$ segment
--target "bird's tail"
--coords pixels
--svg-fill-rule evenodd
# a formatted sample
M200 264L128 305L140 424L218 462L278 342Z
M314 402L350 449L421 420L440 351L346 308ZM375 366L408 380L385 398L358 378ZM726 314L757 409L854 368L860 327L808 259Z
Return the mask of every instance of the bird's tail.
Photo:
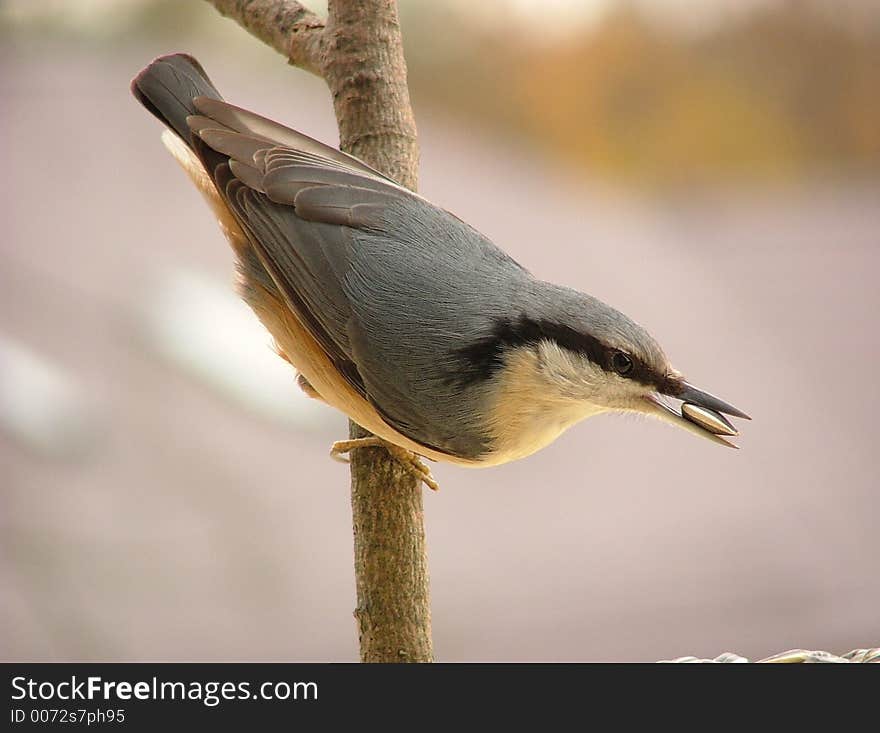
M227 157L212 150L193 134L187 122L188 117L199 114L194 102L198 97L222 100L220 95L197 60L188 54L176 53L157 58L139 73L131 82L131 90L136 99L168 128L162 135L162 142L205 198L217 217L240 260L250 262L247 239L224 200L212 175L226 162ZM223 169L229 176L228 166Z
M193 147L193 136L186 122L188 116L198 114L193 102L194 98L202 96L220 100L222 98L197 60L188 54L176 53L157 58L138 74L131 83L131 90L134 96L154 115L177 134L188 146Z

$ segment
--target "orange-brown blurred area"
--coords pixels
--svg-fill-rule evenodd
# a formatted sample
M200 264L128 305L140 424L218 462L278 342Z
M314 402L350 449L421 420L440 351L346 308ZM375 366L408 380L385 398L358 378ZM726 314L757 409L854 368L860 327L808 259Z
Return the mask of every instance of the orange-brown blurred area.
M439 47L423 68L418 52L413 72L434 99L441 99L461 114L508 129L572 167L623 183L653 186L697 185L719 181L797 180L806 176L865 175L880 170L880 95L880 11L875 3L769 2L705 28L663 24L636 3L609 3L605 13L588 27L562 34L522 17L467 32L467 15L453 13L450 33L435 34ZM451 35L467 39L454 55L443 53Z
M425 496L436 654L439 660L649 660L735 651L753 658L796 647L841 652L880 643L880 543L874 433L880 398L871 368L880 357L880 205L880 14L874 2L707 0L404 2L401 11L421 148L421 193L481 230L538 276L590 292L646 325L690 380L753 414L733 452L655 422L611 415L588 420L530 459L492 469L434 468L443 491ZM345 419L303 396L259 323L235 295L232 256L207 208L159 142L160 126L129 96L128 81L146 62L160 54L183 49L198 57L226 98L332 143L338 140L328 93L319 80L292 67L200 0L8 0L0 6L0 469L0 658L8 660L357 660L348 470L328 458L329 443L345 435Z

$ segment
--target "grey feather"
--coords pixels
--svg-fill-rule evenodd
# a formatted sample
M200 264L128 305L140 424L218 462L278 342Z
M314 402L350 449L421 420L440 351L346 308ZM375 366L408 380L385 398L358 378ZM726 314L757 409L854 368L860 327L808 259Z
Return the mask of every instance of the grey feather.
M236 160L229 160L229 167L233 175L250 188L262 193L266 193L263 182L264 174L257 165L251 166Z
M232 131L212 129L202 129L198 134L204 143L214 150L231 158L249 165L253 164L255 153L272 145L261 138L245 135Z
M334 232L316 230L308 233L302 246L294 247L290 245L291 238L296 236L300 226L293 209L268 202L264 196L248 188L238 180L233 180L226 186L226 194L239 218L245 221L257 252L275 282L334 361L350 361L350 348L346 325L350 316L347 301L334 275L321 254L321 240Z
M192 137L185 119L196 112L193 102L194 97L220 100L220 95L198 62L192 57L186 54L174 54L158 58L135 77L131 85L132 93L149 111L161 120L186 142L191 143Z
M294 150L284 145L291 137L267 142L268 126L254 128L223 112L214 122L225 125L233 121L248 132L216 131L209 122L197 121L200 138L213 149L233 158L228 167L236 178L218 186L247 233L261 263L287 301L355 389L366 396L391 426L419 443L460 457L475 458L491 450L483 419L486 385L473 384L462 391L450 390L450 375L460 369L460 346L480 338L522 298L531 279L525 270L464 222L383 178L349 163L348 156L324 157L319 149ZM197 105L205 118L226 107L223 102Z
M285 147L274 147L267 149L263 163L267 173L275 172L290 166L310 166L328 170L352 173L363 178L364 174L351 166L335 161L324 158L319 155L305 151L295 150ZM391 182L378 178L374 179L391 184ZM373 176L366 176L372 178Z
M353 312L351 331L352 354L373 402L391 424L420 442L460 456L474 458L490 450L489 436L485 432L487 385L478 382L460 390L450 389L451 377L461 369L460 345L472 343L491 331L495 320L509 317L512 310L524 304L531 280L527 272L472 228L451 215L417 198L401 197L384 208L382 227L354 231L350 251L334 253L336 270L345 267L344 288Z
M299 191L293 201L297 216L305 220L358 228L382 227L384 210L394 199L388 192L356 187L326 186L310 186Z
M367 398L390 425L420 444L460 457L476 459L492 450L485 419L491 389L484 380L456 386L454 376L462 372L462 346L483 340L499 321L520 313L537 314L559 307L559 298L545 300L547 289L485 237L453 215L408 192L362 162L267 119L215 99L209 82L192 81L198 70L181 71L176 61L168 75L177 82L177 95L166 106L177 127L187 122L184 134L194 131L191 143L250 241L252 252L245 252L240 267L245 277L280 294L353 387ZM186 100L192 89L206 89L207 94ZM155 87L148 71L144 87Z
M220 123L216 121L201 115L190 115L186 117L186 123L191 132L198 135L203 131L209 129L230 132L229 128L227 128Z
M285 126L249 111L210 96L200 96L193 99L194 105L202 114L223 124L230 129L243 133L261 136L265 139L274 141L277 146L305 152L311 153L327 161L331 161L360 172L365 175L394 183L391 179L357 159Z

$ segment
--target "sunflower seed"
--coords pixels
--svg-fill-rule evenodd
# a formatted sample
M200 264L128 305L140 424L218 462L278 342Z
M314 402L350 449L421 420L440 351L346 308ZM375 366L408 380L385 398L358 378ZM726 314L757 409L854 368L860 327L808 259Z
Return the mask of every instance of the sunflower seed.
M690 403L682 403L682 416L712 433L718 435L736 436L738 432L728 420L716 411Z

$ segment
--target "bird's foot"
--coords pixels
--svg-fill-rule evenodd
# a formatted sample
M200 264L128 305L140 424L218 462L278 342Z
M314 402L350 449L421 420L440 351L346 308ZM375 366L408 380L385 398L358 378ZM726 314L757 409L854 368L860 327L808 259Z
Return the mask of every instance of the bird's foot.
M439 487L430 470L418 455L413 452L396 445L376 436L338 441L331 446L330 457L341 462L348 463L349 459L345 455L362 448L383 448L400 464L410 473L432 490L437 491Z

